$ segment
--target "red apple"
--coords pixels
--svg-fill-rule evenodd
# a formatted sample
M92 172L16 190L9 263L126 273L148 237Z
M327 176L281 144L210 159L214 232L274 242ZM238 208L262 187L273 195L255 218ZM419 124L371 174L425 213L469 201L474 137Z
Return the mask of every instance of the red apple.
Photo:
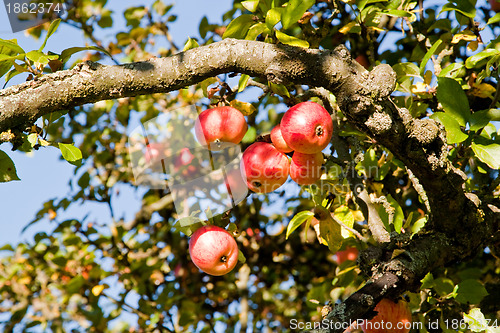
M353 247L349 247L342 251L338 251L336 254L337 260L336 260L339 266L340 265L347 260L353 261L357 261L356 260L358 256L358 252L357 248Z
M293 151L287 144L283 138L280 127L279 123L277 126L276 126L272 129L270 137L273 144L279 151L284 153L288 153Z
M174 166L174 170L176 173L179 172L185 177L191 176L195 174L198 170L196 166L191 164L195 156L192 154L189 148L182 148L178 154L175 159Z
M246 121L242 113L233 107L225 106L208 109L200 113L195 124L195 133L198 141L203 145L207 145L210 150L219 150L223 148L223 143L228 142L236 144L240 143L248 128Z
M361 327L364 333L406 333L410 332L412 318L411 311L407 302L403 300L400 300L396 303L388 299L382 299L377 305L374 310L379 313L372 319L367 321L364 321Z
M189 253L194 264L201 270L210 275L218 276L226 274L233 270L238 261L238 249L236 241L231 234L224 229L213 225L200 227L191 237L189 243Z
M164 151L165 149L164 144L162 143L154 142L156 143L151 143L146 146L145 156L145 160L148 164L157 162L162 159L165 155Z
M313 154L306 154L298 152L294 152L291 160L290 169L290 176L297 184L302 185L310 185L315 183L321 177L322 171L321 167L323 163L324 158L322 153L320 152Z
M356 61L366 69L368 69L370 67L370 63L366 55L364 54L359 54L355 59Z
M228 194L230 195L232 199L234 204L241 202L246 196L248 192L247 184L241 173L241 171L238 167L238 169L232 169L226 170L225 176L224 180Z
M272 144L264 142L256 142L249 146L243 153L241 164L241 168L246 178L248 188L255 192L262 193L268 193L277 189L284 184L288 177L290 164L288 157L283 153L277 150Z
M290 108L284 115L280 123L282 135L285 141L292 150L299 152L309 154L320 152L327 146L331 138L333 130L333 125L330 114L323 107L316 103L312 102L302 102Z
M500 1L498 0L489 0L489 2L491 10L497 13L500 12Z

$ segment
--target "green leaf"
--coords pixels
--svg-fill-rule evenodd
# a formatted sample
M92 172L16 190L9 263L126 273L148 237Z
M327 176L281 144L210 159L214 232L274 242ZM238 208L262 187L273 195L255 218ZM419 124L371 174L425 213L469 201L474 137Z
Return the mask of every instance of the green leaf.
M255 23L253 19L255 15L249 14L245 14L235 18L235 19L230 22L228 26L222 37L223 39L227 38L231 38L244 39L250 27Z
M238 261L242 263L242 264L246 263L246 258L240 249L238 252Z
M420 229L424 227L427 221L427 218L425 217L423 217L414 222L411 228L412 235L413 234L417 233L421 230Z
M7 244L3 245L1 248L0 246L0 251L7 251L14 252L14 249L11 244Z
M53 21L52 21L47 31L47 33L43 43L39 49L39 51L42 51L46 45L47 42L49 37L56 31L61 21L61 19L59 18Z
M242 1L241 3L244 8L253 13L254 12L257 10L259 4L259 0L249 0L247 1Z
M427 63L431 57L437 50L443 41L440 39L438 39L427 52L424 56L420 65L420 75L423 76L425 71L425 68Z
M200 218L192 216L188 216L190 217L185 217L178 220L180 221L178 221L181 227L185 227L190 226L194 224L202 222L202 221Z
M460 126L465 126L471 114L468 99L460 84L454 79L443 77L438 78L438 83L436 95L438 100L442 105L445 112L456 120Z
M479 304L484 297L488 295L488 293L484 286L477 280L473 279L465 280L458 284L457 296L454 298L459 302L464 304L468 303L475 304Z
M36 64L44 64L44 65L48 64L49 60L49 59L43 52L36 50L32 50L34 51L31 51L26 54L26 58L27 58Z
M250 76L246 74L242 74L239 80L238 87L238 93L243 91L247 85L248 80L250 79Z
M69 281L65 287L65 291L69 294L73 294L79 292L80 288L85 284L85 280L82 275L77 275Z
M288 29L299 20L308 9L315 4L315 0L290 0L284 10L281 18L283 29Z
M500 51L496 49L487 49L467 58L465 64L468 69L473 68L482 60L489 57L495 56L500 54Z
M294 216L289 223L287 227L286 238L287 240L289 236L293 231L294 231L301 225L306 221L314 216L314 213L310 211L301 211Z
M434 280L435 283L434 288L437 293L441 296L445 296L452 293L454 289L455 286L452 280L448 278L439 278Z
M485 145L472 142L471 147L475 154L478 159L487 164L490 168L495 169L500 169L500 144L493 143Z
M464 66L462 63L452 63L446 67L439 73L438 77L449 77L453 78L456 77L463 72L464 73L465 73Z
M268 35L270 32L270 31L267 26L267 25L261 22L254 24L248 31L248 32L245 38L247 40L256 40L259 35L267 31Z
M2 47L0 53L2 54L6 54L10 55L13 53L8 53L13 51L17 54L21 54L27 53L17 44L17 40L13 39L14 40L6 40L0 39L0 47Z
M395 231L399 234L401 231L403 225L404 219L404 214L402 209L398 202L390 195L387 195L387 199L388 201L391 205L395 209L393 222Z
M500 13L498 13L496 14L488 20L487 24L489 25L492 24L499 22L500 22Z
M289 93L286 87L282 84L275 84L271 82L269 82L269 86L270 86L272 92L281 96L283 96L290 97Z
M468 0L452 0L456 3L449 2L445 4L439 14L446 11L456 11L467 17L473 20L476 14L476 10L473 4Z
M398 10L394 9L394 10L383 11L383 14L394 17L412 17L415 15L405 10Z
M195 39L188 37L188 39L184 46L183 51L186 51L194 48L199 47L199 45L197 41Z
M488 110L483 110L472 113L469 119L470 126L470 130L475 131L485 127L490 121L500 121L500 109L486 109Z
M203 93L205 97L208 97L208 91L207 93L208 86L217 82L217 79L214 77L210 77L212 78L208 78L201 82L200 85L202 89Z
M276 36L281 43L294 46L305 48L309 48L309 44L307 41L285 34L280 31L276 31Z
M341 206L336 209L335 209L334 213L335 217L348 227L352 228L354 224L354 216L351 211L347 206ZM341 234L344 239L347 238L351 237L352 235L349 231L343 228L341 228Z
M421 290L426 289L432 288L435 286L433 274L429 272L430 273L427 273L425 277L421 280L422 284L420 288Z
M16 169L14 163L6 153L1 150L0 151L0 182L7 182L16 180L20 180L20 179L17 175Z
M64 63L74 54L81 51L93 50L97 51L102 52L111 57L111 55L105 50L99 47L94 46L90 46L88 47L73 47L63 50L60 57L62 63L63 62Z
M275 25L280 21L282 12L283 12L284 8L271 8L266 14L265 22L269 30L272 31Z
M458 143L462 142L468 138L468 135L463 132L461 128L459 123L450 115L442 112L432 114L430 118L438 121L443 124L446 130L447 136L447 142L451 144Z
M82 154L79 148L76 147L72 144L67 144L59 143L59 148L64 159L73 164L78 163L76 162L81 161L82 157Z

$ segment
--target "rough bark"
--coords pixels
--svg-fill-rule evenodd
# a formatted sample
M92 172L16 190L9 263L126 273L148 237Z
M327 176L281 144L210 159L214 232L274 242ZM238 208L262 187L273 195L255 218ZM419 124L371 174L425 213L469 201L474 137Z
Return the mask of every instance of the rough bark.
M397 294L416 287L423 276L433 268L468 257L485 244L487 236L498 228L498 212L487 207L489 203L464 192L462 188L465 177L460 171L453 168L447 159L447 147L444 129L436 121L413 119L407 110L396 107L389 97L395 86L395 74L389 65L381 65L369 72L352 60L347 50L342 47L332 50L305 49L283 45L275 45L261 42L227 39L220 42L186 51L167 58L153 58L148 61L112 66L86 62L70 70L58 72L0 91L0 133L10 130L22 130L42 116L52 112L102 100L173 91L200 82L205 79L223 73L236 72L264 78L273 83L291 83L325 88L335 94L341 111L356 127L387 148L408 167L419 181L428 196L431 213L428 224L430 232L410 241L402 248L406 251L393 259L394 242L386 248L366 253L360 263L365 272L372 276L368 284L331 312L327 319L342 321L368 316L378 300L388 294Z

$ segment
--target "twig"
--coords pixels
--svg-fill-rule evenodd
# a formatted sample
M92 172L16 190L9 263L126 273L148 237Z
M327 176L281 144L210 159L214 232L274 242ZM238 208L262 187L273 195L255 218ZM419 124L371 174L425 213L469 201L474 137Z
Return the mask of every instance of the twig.
M406 170L409 178L412 183L414 188L422 200L423 201L428 213L430 213L431 209L427 195L423 187L420 183L418 179L408 167L406 167Z
M342 227L353 234L360 240L364 242L367 242L368 240L367 238L363 236L356 230L350 227L345 224L340 220L332 213L331 215L334 221L336 222Z

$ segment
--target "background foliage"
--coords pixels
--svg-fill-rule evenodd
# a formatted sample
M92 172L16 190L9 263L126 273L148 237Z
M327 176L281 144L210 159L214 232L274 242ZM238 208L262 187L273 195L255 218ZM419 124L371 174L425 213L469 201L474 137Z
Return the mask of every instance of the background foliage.
M308 87L277 85L243 75L223 75L174 93L149 95L100 102L49 115L30 129L13 146L20 151L42 153L45 146L57 146L66 160L75 165L75 176L70 180L71 192L45 203L30 224L49 219L57 227L37 234L31 242L4 246L0 267L0 311L5 314L4 331L29 331L36 328L48 331L200 331L287 331L293 318L302 321L321 320L321 308L329 301L343 301L367 280L353 260L337 264L334 254L339 248L356 247L361 251L374 242L347 183L346 166L333 151L327 163L328 176L325 182L336 189L337 196L317 195L288 181L284 188L268 195L252 195L219 223L233 230L246 261L225 277L213 277L201 273L189 260L187 230L180 229L172 202L161 201L168 193L164 190L136 189L142 196L142 206L132 221L114 214L111 203L119 194L116 185L134 185L128 161L127 133L139 124L177 107L195 104L204 108L220 102L245 101L250 129L242 144L247 145L276 125L285 109L299 100ZM499 98L500 19L486 3L464 0L441 3L430 1L398 1L262 0L236 1L217 23L204 18L199 24L200 38L174 42L168 28L177 18L169 12L173 6L160 0L124 10L125 25L117 28L111 15L113 7L104 0L68 1L68 13L60 20L27 31L41 42L40 50L25 50L14 40L0 40L0 72L7 82L16 75L26 75L28 80L71 67L85 60L124 63L162 57L229 37L313 48L332 49L344 43L359 63L370 69L383 62L396 70L398 86L392 97L399 107L406 107L414 117L435 119L445 126L451 164L467 173L466 190L499 198L500 139L497 123L500 119ZM483 248L473 257L427 274L420 289L407 294L415 320L427 323L440 319L439 329L421 329L421 333L457 331L444 325L444 320L475 318L499 319L500 289L498 247ZM387 230L412 237L426 224L426 202L416 193L406 166L382 146L352 127L337 109L340 136L349 144L350 163L364 179L366 188L380 198L379 212ZM335 217L358 232L358 236L345 230L320 245L307 211L327 201ZM88 38L89 45L56 54L44 49L43 38L56 38L59 24L72 25ZM90 201L108 207L113 220L103 226L90 218L61 220L59 216L73 205L84 205ZM0 151L0 181L19 179L7 153ZM110 28L121 31L101 40ZM296 230L287 234L289 221Z

